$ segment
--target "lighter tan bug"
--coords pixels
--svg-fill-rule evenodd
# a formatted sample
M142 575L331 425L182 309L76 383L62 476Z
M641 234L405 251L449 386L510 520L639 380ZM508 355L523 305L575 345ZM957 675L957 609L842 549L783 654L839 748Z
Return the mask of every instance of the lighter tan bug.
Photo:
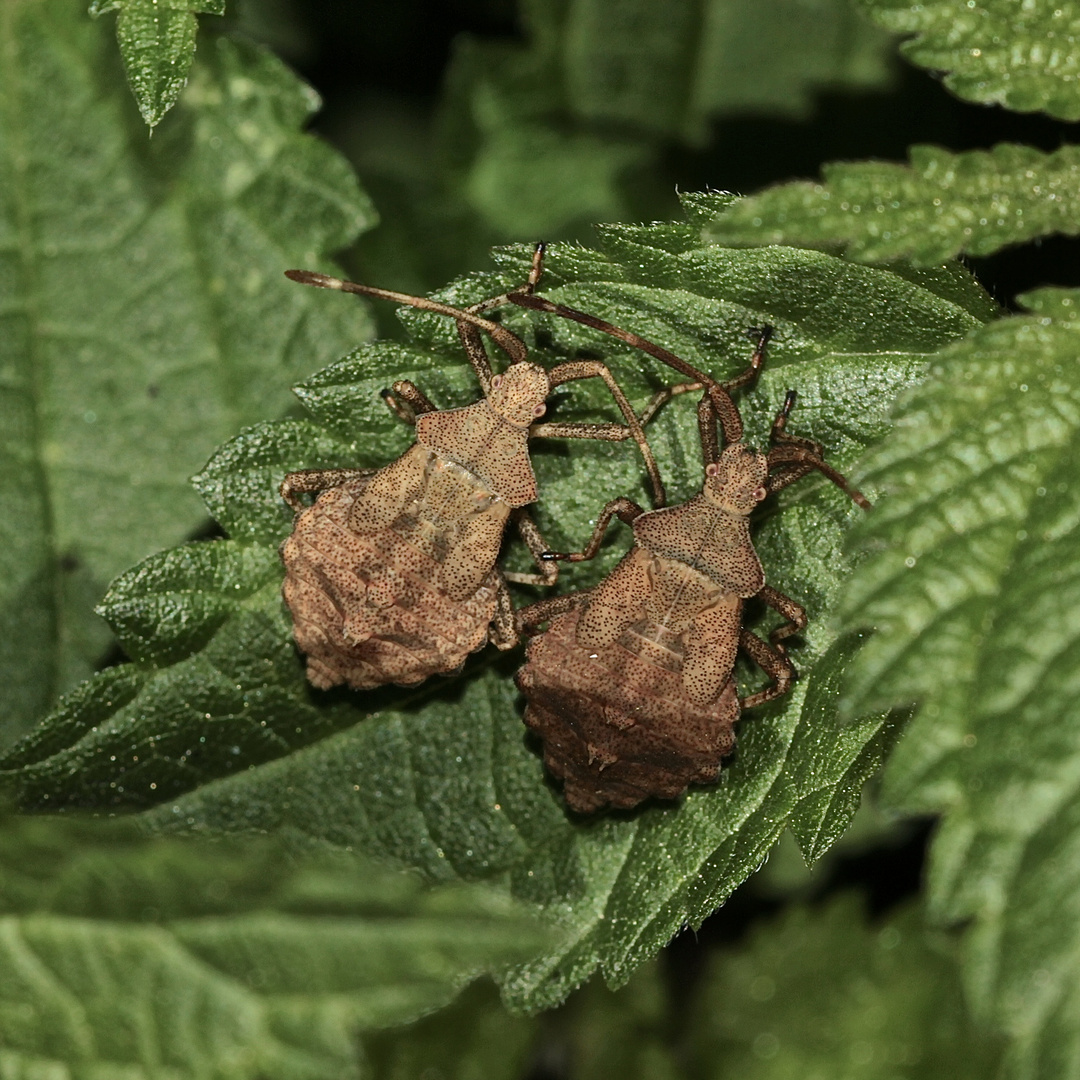
M608 807L628 809L651 797L676 798L692 783L712 783L735 741L733 726L743 711L788 693L796 674L783 642L806 626L805 609L767 584L750 536L749 514L767 496L817 469L866 509L871 505L823 460L820 445L785 432L796 394L790 390L771 430L769 452L759 453L742 442L743 424L731 393L755 381L772 329L758 331L758 345L747 369L725 385L718 383L649 342L582 313L532 296L516 301L597 327L676 365L696 380L659 395L650 412L670 395L707 386L698 411L705 474L702 492L685 504L646 512L626 498L613 500L604 508L588 546L579 554L547 556L577 562L594 557L612 516L632 525L635 545L610 575L591 591L541 601L519 612L519 627L527 632L550 620L548 629L532 639L516 680L526 699L525 722L543 739L545 764L562 781L568 806L584 814ZM786 619L765 641L741 625L745 601L755 596ZM740 647L772 679L771 685L740 700L732 672Z
M416 443L396 461L379 470L310 470L288 474L281 485L282 498L297 512L293 531L281 547L286 574L282 592L293 617L295 640L307 659L308 678L318 689L342 684L361 690L387 683L413 685L436 673L451 673L489 640L503 650L516 644L515 622L506 581L551 585L558 575L555 563L538 559L547 545L523 508L537 499L537 487L527 448L530 437L555 437L637 441L657 490L660 477L639 420L606 366L594 361L569 361L549 370L529 361L523 340L479 313L532 291L541 275L544 249L539 245L525 286L465 309L304 271L287 271L289 278L306 284L390 300L452 317L485 397L464 409L438 410L412 382L400 381L385 396L392 410L416 427ZM590 377L603 378L621 410L626 424L538 423L552 386ZM506 573L495 567L504 532L511 519L539 564L540 574ZM486 332L511 361L502 373L493 376L480 331ZM302 494L319 493L313 505L305 506Z

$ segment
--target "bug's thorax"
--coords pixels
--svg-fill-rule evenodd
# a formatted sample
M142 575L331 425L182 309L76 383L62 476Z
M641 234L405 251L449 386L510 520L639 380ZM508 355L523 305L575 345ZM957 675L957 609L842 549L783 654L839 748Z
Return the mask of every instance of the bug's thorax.
M764 574L751 540L748 514L766 495L767 461L764 455L740 443L727 446L717 462L708 465L702 491L684 504L643 514L633 524L635 543L665 562L664 575L703 576L721 592L746 598L755 595L764 583Z
M549 390L548 375L542 367L528 363L512 364L493 379L490 396L464 408L426 413L418 417L416 423L417 440L420 445L447 458L476 476L482 486L511 507L523 506L537 500L537 485L528 454L528 427L544 412L544 400Z

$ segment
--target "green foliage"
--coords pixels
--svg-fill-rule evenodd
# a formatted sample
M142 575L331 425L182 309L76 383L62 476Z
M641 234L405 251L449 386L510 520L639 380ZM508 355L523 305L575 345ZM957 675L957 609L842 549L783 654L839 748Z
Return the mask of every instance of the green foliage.
M666 139L703 145L716 118L746 114L806 117L822 91L882 89L890 82L890 38L859 17L846 0L761 0L752 4L641 0L523 0L520 15L529 39L525 45L464 37L457 44L436 121L404 113L366 118L352 154L384 212L384 222L360 247L367 276L422 290L481 262L492 243L577 237L594 221L658 217L672 212L671 185L651 177Z
M783 830L790 826L807 858L816 859L846 827L863 786L895 738L898 720L878 713L845 728L836 719L837 682L857 640L836 637L826 619L848 576L840 546L848 524L862 513L825 480L808 480L784 493L755 539L772 582L807 606L812 622L794 658L804 677L784 705L761 710L741 726L739 754L717 787L693 792L683 803L590 821L570 820L525 737L510 676L517 658L482 657L460 681L431 680L419 689L316 694L305 682L278 591L282 574L275 549L290 525L276 488L285 472L306 466L378 465L408 445L410 433L385 410L376 392L394 378L412 378L441 405L460 404L474 395L451 321L413 312L406 318L414 344L363 346L299 388L310 418L259 425L226 445L198 478L199 488L231 539L185 546L152 558L116 580L102 608L134 663L104 671L69 696L39 730L0 760L8 784L23 807L155 808L144 817L152 830L280 830L314 847L348 846L419 869L433 880L491 880L540 905L568 932L565 941L503 983L510 1000L530 1009L553 1003L598 967L618 984L686 922L698 923L757 867ZM691 224L604 228L604 254L558 245L550 252L545 294L640 332L721 376L739 369L747 357L746 327L767 321L777 327L770 364L744 406L749 432L761 440L787 387L800 392L792 429L820 440L839 469L882 436L891 400L922 376L925 356L996 314L986 295L957 266L899 274L795 249L740 251L698 245L699 222L718 211L723 196L687 199ZM630 445L575 443L538 449L539 521L552 547L580 546L602 500L620 493L644 499L640 462ZM638 408L669 375L646 357L574 324L510 309L503 321L540 344L535 355L549 365L581 348L606 358ZM650 430L672 499L685 499L700 487L701 465L691 402L682 398L663 411ZM500 255L501 271L461 280L440 295L463 306L522 281L530 252L518 248ZM559 402L560 417L612 418L604 388L573 387ZM593 565L562 578L566 589L590 584L615 564L626 535ZM329 309L346 299L319 293Z
M1000 104L1019 112L1040 110L1066 121L1080 120L1080 49L1080 13L1072 5L1050 0L944 0L925 0L914 5L907 0L859 0L861 6L873 20L891 31L917 35L900 47L903 55L913 63L932 70L945 72L945 83L957 96L983 104Z
M779 185L739 204L706 229L707 238L726 244L792 243L828 247L840 243L851 258L872 263L904 258L919 266L931 266L961 255L988 255L1006 246L1058 233L1080 235L1080 214L1073 194L1080 182L1080 148L1068 146L1049 154L1016 144L1000 144L992 150L954 154L933 146L911 147L909 166L880 162L826 165L821 183L802 182Z
M185 86L194 56L197 26L196 13L224 15L225 0L119 0L93 0L89 12L96 16L117 10L117 38L129 85L145 122L152 130L175 104Z
M534 1019L512 1015L501 1005L495 988L485 981L471 985L450 1005L427 1018L401 1028L366 1036L364 1040L365 1058L376 1080L516 1080L528 1075L528 1061L539 1032L539 1023Z
M903 701L923 704L885 774L889 798L907 809L946 812L932 855L930 904L937 918L974 922L966 938L966 984L979 1013L1013 1035L1012 1074L1051 1078L1080 1048L1075 1022L1080 925L1072 852L1078 839L1076 611L1080 590L1076 472L1080 454L1080 387L1074 362L1080 343L1080 291L1045 289L1023 298L1037 314L998 321L935 356L929 380L906 396L897 412L894 436L872 452L862 467L866 481L889 492L874 515L859 525L858 540L870 553L849 581L844 605L848 624L878 627L851 670L850 707L854 713Z
M548 936L527 913L492 892L452 886L428 891L416 878L378 868L352 856L324 854L296 860L276 841L262 839L213 843L143 838L134 828L86 822L4 819L0 833L0 1068L5 1076L101 1076L286 1080L359 1077L358 1040L362 1033L405 1022L448 1002L467 981L533 953Z
M921 928L921 912L912 906L876 924L868 924L859 897L845 894L818 908L793 908L775 922L757 928L742 949L718 951L710 960L687 1023L686 1075L694 1080L739 1076L748 1080L937 1080L985 1080L995 1074L1001 1051L1000 1042L974 1026L966 1015L957 967L948 942L928 937Z
M267 52L221 39L204 49L183 102L150 142L135 115L102 26L88 20L76 0L6 4L0 26L0 279L5 299L0 324L0 746L26 730L75 682L88 674L109 643L107 628L92 612L110 578L132 562L195 531L205 518L187 480L218 444L245 424L280 413L289 405L288 385L369 332L361 307L345 305L311 321L313 296L282 278L285 266L318 263L374 219L343 158L300 130L315 105L314 95Z
M743 203L705 229L706 239L725 244L787 243L845 249L850 257L870 263L902 258L927 267L961 255L989 255L1000 248L1058 233L1080 235L1080 216L1073 193L1080 178L1080 156L1072 145L1049 154L1015 144L1000 144L992 150L955 154L933 146L912 146L909 166L878 162L825 165L821 183L794 182L777 185ZM901 0L860 0L870 14L891 30L921 32L902 49L914 62L951 71L944 81L958 95L982 102L999 102L1023 111L1042 109L1065 120L1080 120L1080 14L1054 0L1033 0L1018 6L1008 0L937 0L913 5Z
M573 996L557 1019L566 1051L567 1073L571 1080L605 1080L610 1077L619 1077L623 1080L680 1080L685 1074L674 1052L675 1026L671 1000L659 962L653 962L642 967L624 988L613 994L598 980L593 980Z

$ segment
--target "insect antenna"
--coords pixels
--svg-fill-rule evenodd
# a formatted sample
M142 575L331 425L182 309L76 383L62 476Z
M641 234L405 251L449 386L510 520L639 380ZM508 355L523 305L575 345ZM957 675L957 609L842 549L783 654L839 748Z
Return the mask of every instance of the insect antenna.
M431 299L365 285L306 270L287 270L284 275L298 283L391 301L418 309L448 316L457 321L460 335L470 362L474 369L485 393L489 390L491 375L490 366L478 336L465 334L463 324L486 331L498 347L505 352L511 363L527 362L527 346L518 336L500 324L481 316L470 310L460 309Z

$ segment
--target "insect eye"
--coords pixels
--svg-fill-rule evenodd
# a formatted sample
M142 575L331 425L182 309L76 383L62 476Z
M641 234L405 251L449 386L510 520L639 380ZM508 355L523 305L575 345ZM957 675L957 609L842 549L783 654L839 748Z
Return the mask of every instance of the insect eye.
M543 415L546 410L546 406L543 402L534 407L533 413L535 417L539 417Z
M766 487L760 486L754 491L753 495L755 500L760 501L766 497L767 492Z
M719 468L719 464L714 462L707 465L705 471L706 475L710 477L717 475Z
M502 375L497 375L492 378L491 384L491 389L498 389L501 385L503 380Z

